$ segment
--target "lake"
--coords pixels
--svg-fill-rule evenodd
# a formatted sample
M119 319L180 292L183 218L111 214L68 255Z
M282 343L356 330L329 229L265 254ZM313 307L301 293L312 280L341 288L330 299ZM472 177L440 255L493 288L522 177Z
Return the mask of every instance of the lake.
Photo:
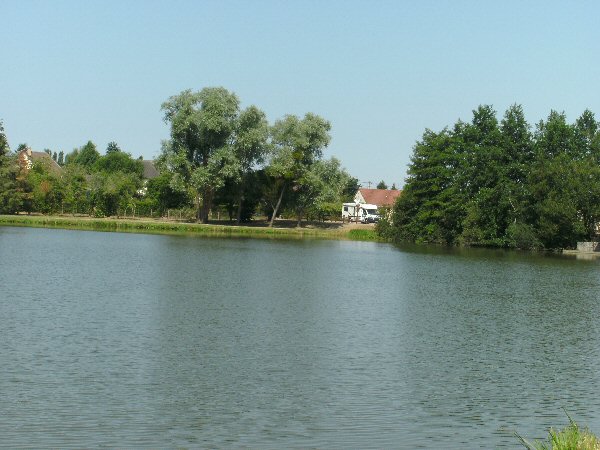
M514 252L408 247L346 241L229 239L0 227L0 445L7 447L233 448L520 448L514 430L528 438L545 438L549 426L562 427L569 423L562 407L580 424L600 433L600 262Z

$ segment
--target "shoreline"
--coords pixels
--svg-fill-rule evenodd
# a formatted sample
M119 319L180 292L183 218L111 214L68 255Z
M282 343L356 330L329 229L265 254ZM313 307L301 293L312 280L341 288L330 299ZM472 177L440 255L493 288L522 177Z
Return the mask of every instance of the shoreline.
M270 228L259 224L252 225L206 224L167 221L146 218L136 219L106 218L78 217L68 216L0 215L0 226L13 226L111 232L123 232L147 234L186 235L208 237L254 238L269 239L316 239L385 242L377 236L372 226L354 227L336 223L331 226L315 226L309 223L304 227L298 228L289 226L289 222L283 222L288 226Z

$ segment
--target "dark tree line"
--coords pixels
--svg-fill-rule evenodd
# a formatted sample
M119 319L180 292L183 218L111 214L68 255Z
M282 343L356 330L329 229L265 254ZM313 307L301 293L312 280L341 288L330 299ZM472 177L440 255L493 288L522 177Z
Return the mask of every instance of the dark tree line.
M526 122L521 105L514 105L507 110L499 122L491 105L474 109L471 123L458 121L454 126L437 132L426 130L421 140L415 145L404 189L393 210L391 220L382 222L379 228L381 234L396 241L523 248L545 248L549 249L573 247L577 241L594 239L600 217L600 133L593 113L587 110L572 124L568 123L564 114L553 111L533 128Z

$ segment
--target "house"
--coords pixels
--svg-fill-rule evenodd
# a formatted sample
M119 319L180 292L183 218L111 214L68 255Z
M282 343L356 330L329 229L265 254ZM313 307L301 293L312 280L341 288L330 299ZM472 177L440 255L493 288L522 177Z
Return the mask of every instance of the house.
M143 168L143 179L147 180L155 178L159 176L160 174L155 165L153 160L142 160Z
M354 203L367 204L371 204L375 205L379 208L391 208L394 204L396 200L400 195L402 191L398 190L376 189L360 188L357 192L354 198Z
M52 158L48 153L44 152L36 152L31 150L31 148L27 148L22 150L18 154L18 161L20 166L22 170L29 171L33 167L34 163L41 163L47 166L49 170L56 175L61 175L62 169L58 163L52 159Z
M142 160L143 169L142 182L142 186L137 192L137 194L143 197L147 194L148 188L148 181L152 179L157 178L160 174L155 165L153 160Z

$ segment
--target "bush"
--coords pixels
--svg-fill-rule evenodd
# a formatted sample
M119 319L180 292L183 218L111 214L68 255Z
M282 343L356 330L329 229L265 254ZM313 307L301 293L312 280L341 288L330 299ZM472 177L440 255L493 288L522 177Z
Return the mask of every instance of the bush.
M514 248L527 250L532 249L539 249L543 247L536 234L534 228L530 225L522 223L512 223L508 228L506 232L507 246Z

